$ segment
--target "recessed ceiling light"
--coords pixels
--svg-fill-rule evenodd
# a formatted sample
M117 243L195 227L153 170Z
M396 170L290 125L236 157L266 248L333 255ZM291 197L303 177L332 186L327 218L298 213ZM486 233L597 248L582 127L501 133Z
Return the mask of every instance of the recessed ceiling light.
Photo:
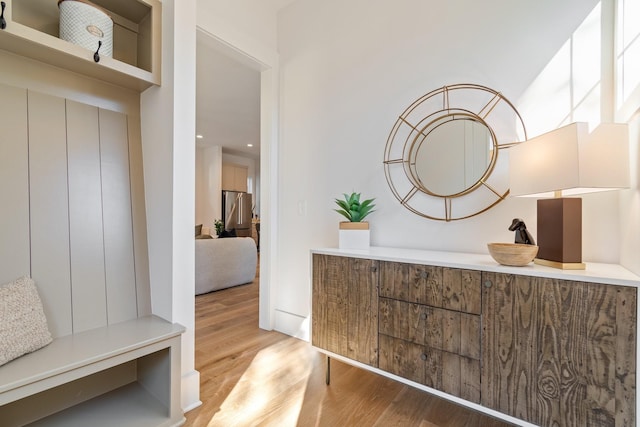
M247 147L253 147L253 144L247 144Z
M196 137L198 139L202 139L203 137L203 135L199 134L197 134Z

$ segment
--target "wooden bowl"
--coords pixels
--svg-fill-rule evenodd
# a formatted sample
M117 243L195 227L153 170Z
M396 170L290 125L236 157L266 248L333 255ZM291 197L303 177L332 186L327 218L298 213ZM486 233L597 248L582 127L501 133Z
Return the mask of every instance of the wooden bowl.
M487 245L490 255L500 264L510 266L524 266L533 261L538 251L538 246L533 245L510 243L488 243Z

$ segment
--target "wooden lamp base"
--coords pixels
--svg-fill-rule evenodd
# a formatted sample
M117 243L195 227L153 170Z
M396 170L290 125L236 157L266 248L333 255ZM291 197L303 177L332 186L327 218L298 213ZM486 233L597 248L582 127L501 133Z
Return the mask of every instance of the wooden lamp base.
M578 198L562 198L542 199L537 201L537 242L539 250L534 263L560 269L582 270L586 267L582 260L582 200Z

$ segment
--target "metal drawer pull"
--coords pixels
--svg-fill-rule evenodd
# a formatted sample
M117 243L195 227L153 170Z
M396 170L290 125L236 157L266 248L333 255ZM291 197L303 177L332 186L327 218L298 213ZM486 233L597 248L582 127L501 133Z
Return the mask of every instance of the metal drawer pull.
M427 318L427 314L423 312L423 313L420 314L420 319L422 320L426 320Z
M420 273L420 277L423 279L427 279L429 277L429 273L424 271Z
M492 284L491 280L487 280L484 282L484 286L487 288L491 288L493 284Z
M422 361L426 361L428 357L427 356L425 353L422 353L420 357Z

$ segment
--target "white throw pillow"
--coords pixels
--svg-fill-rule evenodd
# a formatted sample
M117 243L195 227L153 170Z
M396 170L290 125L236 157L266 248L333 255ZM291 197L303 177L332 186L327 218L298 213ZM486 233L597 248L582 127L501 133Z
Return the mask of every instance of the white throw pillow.
M49 330L41 301L39 297L35 283L31 278L25 276L14 281L0 286L0 366L18 357L42 348L51 342L52 338Z

